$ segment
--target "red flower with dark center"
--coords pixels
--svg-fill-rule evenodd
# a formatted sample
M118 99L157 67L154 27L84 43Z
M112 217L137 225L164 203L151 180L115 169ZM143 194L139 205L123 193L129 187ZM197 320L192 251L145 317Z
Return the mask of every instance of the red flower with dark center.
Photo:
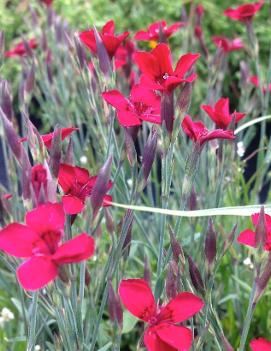
M249 80L255 87L259 88L260 84L259 79L259 77L255 75L250 77L249 76ZM267 90L267 85L263 85L262 87L262 91L265 95L268 89L270 93L271 91L271 82L268 87L268 88Z
M218 128L227 129L230 124L234 118L235 123L238 123L241 119L245 117L245 113L233 112L235 113L230 114L229 105L229 99L227 98L220 98L213 107L209 105L201 105L201 109L205 111L208 115L214 122Z
M109 20L103 27L101 32L99 33L110 58L112 59L114 56L118 48L124 40L128 37L129 33L130 32L125 32L119 35L115 35L115 24L113 20ZM94 31L93 29L85 31L84 31L79 34L80 40L89 48L92 53L96 55L97 53L96 41Z
M117 117L120 124L124 127L129 127L139 125L141 125L142 120L145 121L158 124L161 124L160 109L160 97L151 90L145 88L141 85L134 85L131 90L131 93L129 99L122 95L119 91L115 90L105 92L101 95L105 100L117 110Z
M246 229L240 233L237 239L237 241L241 244L252 247L256 248L256 232L250 229ZM271 251L271 216L265 214L265 227L266 233L264 249L267 251ZM257 226L259 218L259 214L253 214L251 217L252 222L255 228Z
M258 11L260 10L264 3L264 0L258 2L245 4L238 7L234 9L233 8L229 8L224 11L224 15L228 17L233 20L237 20L243 22L245 22L251 20Z
M59 170L58 178L58 182L65 194L62 198L63 206L65 213L70 214L76 214L80 213L83 209L86 198L90 196L93 188L97 179L97 176L90 177L87 169L79 167L75 167L67 164L61 164ZM104 196L104 200L111 202L113 198L109 195ZM110 190L112 186L111 180L108 184L108 190ZM105 201L103 206L110 206Z
M158 42L159 40L159 36L160 30L162 30L162 34L167 38L171 37L173 34L181 28L187 25L183 22L177 22L169 26L167 26L166 21L162 20L163 21L158 21L153 23L148 27L146 31L142 30L138 31L134 36L135 40L142 41L154 41Z
M271 351L271 342L263 338L257 338L259 339L254 339L250 342L250 346L252 351Z
M212 40L217 47L222 48L222 49L224 53L228 53L233 51L237 51L242 49L244 48L244 44L241 38L230 39L226 37L220 36L214 36L213 35Z
M26 259L17 269L17 276L20 283L24 289L33 291L42 288L52 281L58 276L60 267L64 264L79 262L87 259L93 255L95 244L93 238L83 233L70 240L61 244L65 221L65 215L61 204L46 203L27 213L25 220L26 224L22 224L15 222L9 225L0 231L0 249L11 256Z
M144 333L144 342L148 351L186 351L190 349L192 343L193 337L191 330L187 327L176 325L177 323L181 323L190 318L200 311L205 303L197 296L189 292L183 292L179 294L167 304L164 306L157 306L152 292L147 282L143 279L128 279L121 281L119 288L119 293L122 303L128 310L133 315L147 323L147 328Z
M26 56L27 54L27 50L25 42L21 41L23 42L18 43L14 48L10 50L5 52L4 56L7 57ZM33 38L28 41L27 40L27 44L31 49L35 49L37 46L38 45L36 40L37 39Z
M190 139L202 146L207 142L214 139L226 139L233 140L235 137L233 133L233 131L229 130L218 129L211 131L209 131L206 127L203 122L199 121L200 122L193 122L190 116L186 115L183 120L181 125L184 132Z
M150 52L136 52L134 55L134 62L137 64L143 75L141 78L141 83L147 87L154 90L160 90L169 92L173 90L182 83L187 82L192 83L196 78L196 74L194 73L186 75L193 66L200 56L199 54L195 54L189 53L182 56L178 61L175 70L172 69L171 53L167 44L162 43L157 45L157 47Z

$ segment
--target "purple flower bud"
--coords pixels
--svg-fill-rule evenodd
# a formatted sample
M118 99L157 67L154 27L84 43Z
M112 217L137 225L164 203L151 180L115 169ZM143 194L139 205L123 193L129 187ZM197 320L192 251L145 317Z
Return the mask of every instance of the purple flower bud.
M162 93L161 104L161 119L163 124L164 122L167 132L168 130L169 135L171 136L173 130L174 116L174 97L173 92L164 92Z
M29 72L27 72L26 81L25 79L24 85L24 89L27 94L31 93L34 87L35 79L35 68L34 63L33 63Z
M204 291L205 290L203 281L199 270L197 266L190 256L188 256L189 270L191 281L195 289L199 292L203 293Z
M84 49L80 41L76 35L75 34L74 39L76 52L79 62L81 70L82 69L85 67L86 61L86 54Z
M178 263L180 259L183 261L184 261L184 256L182 248L178 241L177 242L176 236L173 230L170 225L169 229L170 237L170 241L173 254L174 261L178 264Z
M6 136L7 143L8 143L13 153L19 162L20 164L21 162L22 150L23 148L19 138L11 122L6 116L3 111L1 107L0 108L0 115L3 125Z
M169 264L166 279L166 286L165 286L167 298L170 300L176 297L178 293L178 286L177 282L176 269L178 272L178 268L174 266L176 266L176 262L172 261Z
M123 321L123 313L119 296L115 292L111 281L109 281L108 286L108 303L109 313L110 319L113 323L116 322L119 328L122 329Z
M265 217L264 206L261 206L261 208L258 220L256 227L255 234L255 239L256 247L260 247L262 249L264 248L266 241L266 234L267 236L266 229L266 224Z
M227 250L232 244L234 240L237 227L237 224L235 224L233 228L228 237L224 243L223 248L223 256Z
M24 199L30 199L31 197L31 192L30 188L31 180L31 166L29 161L28 156L24 148L22 147L21 165L22 169L22 175L21 179L22 189L22 194Z
M50 159L49 163L52 170L52 172L55 178L57 178L59 170L59 166L61 161L61 131L57 126L54 131L54 133L52 141L52 145L50 149Z
M143 278L150 286L151 284L151 271L148 259L149 258L145 257L144 262L144 273Z
M157 144L158 135L157 134L157 129L153 128L148 138L145 146L143 152L142 164L142 168L144 179L145 185L151 171L152 165L154 161Z
M64 160L64 163L67 164L73 165L74 163L74 155L73 142L71 138L70 137L67 149Z
M93 218L95 218L98 212L98 211L102 205L103 201L105 195L108 190L108 184L110 180L110 176L112 161L112 156L110 156L102 167L98 173L97 178L97 179L93 188L90 199L93 211Z
M129 216L130 212L132 216L132 217L129 223L129 226L126 233L125 241L124 241L122 250L124 251L124 258L127 259L129 255L130 251L131 244L132 238L132 234L133 218L133 214L128 210L125 215L125 217Z
M188 83L185 83L181 89L177 100L177 103L181 113L181 115L184 115L188 110L190 105L192 92L192 84Z
M259 300L260 298L263 294L266 288L271 277L271 252L269 252L269 254L267 262L265 266L261 275L256 278L256 291L253 303L256 304Z
M193 186L189 197L189 210L191 210L192 211L197 209L197 196L194 188Z
M0 105L6 117L11 121L13 117L12 101L11 90L9 85L7 81L5 80L0 80Z
M111 214L109 209L105 207L104 209L105 217L106 226L107 230L111 235L113 234L115 229L114 226L113 218Z
M136 149L135 148L134 141L128 129L126 128L124 128L125 142L127 157L130 164L132 166L135 164L137 157Z
M103 72L105 76L109 76L109 75L112 70L111 66L111 62L107 51L101 38L100 35L94 25L94 32L96 43L98 59L99 59L99 63L101 71Z
M208 222L208 226L205 241L205 255L209 266L211 266L216 256L216 232L215 232L212 219L210 218Z

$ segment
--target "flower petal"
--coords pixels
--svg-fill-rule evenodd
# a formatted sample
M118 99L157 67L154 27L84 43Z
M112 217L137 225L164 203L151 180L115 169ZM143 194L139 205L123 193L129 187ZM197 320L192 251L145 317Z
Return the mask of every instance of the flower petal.
M133 315L147 322L156 311L156 306L154 297L150 288L146 281L143 279L128 279L126 280L122 280L119 286L119 293L121 300L124 305L129 311Z
M141 122L137 115L135 113L128 111L118 111L117 116L119 122L121 126L126 127L130 127L134 126L141 125Z
M153 327L151 327L146 330L144 334L144 343L148 351L178 351L176 348L171 346L163 341L157 334L156 329L157 331L157 326Z
M58 264L76 263L87 259L93 255L95 248L95 242L93 238L85 233L83 233L66 242L57 249L56 253L52 256L52 260Z
M68 214L72 215L73 214L77 214L81 212L83 210L84 206L84 202L79 198L75 196L71 195L64 195L62 198L63 208L65 213Z
M176 68L174 72L179 78L184 78L185 74L191 69L195 62L199 59L200 55L201 54L196 53L196 54L189 53L184 55L179 59Z
M139 68L141 72L149 77L154 78L159 75L159 71L157 63L157 59L151 53L147 52L136 52L134 55L134 61Z
M39 240L38 234L26 226L18 223L12 223L0 231L0 250L2 250L6 253L13 256L21 258L30 257L32 254L33 244Z
M34 256L20 265L17 270L16 274L19 281L23 288L27 290L34 291L42 288L52 281L57 277L58 273L57 267L52 261L50 256Z
M65 222L65 216L62 204L54 203L48 203L41 205L26 214L26 224L34 231L39 234L46 232L63 230Z
M249 229L245 229L247 230L242 231L239 235L237 239L237 243L238 241L239 243L247 246L256 247L256 241L255 232Z
M109 91L102 93L102 96L105 101L114 107L118 110L127 110L128 108L128 100L117 90L112 90L110 91Z
M250 342L250 346L252 351L271 351L271 342L263 338L257 338L259 339L254 339Z
M200 311L204 305L203 300L192 293L188 292L182 292L169 302L161 311L158 316L159 320L161 321L165 320L169 320L173 323L179 323L184 321L190 318Z
M185 327L172 325L170 324L161 324L157 330L157 334L164 342L173 347L179 351L186 351L190 349L192 342L192 333L190 329Z

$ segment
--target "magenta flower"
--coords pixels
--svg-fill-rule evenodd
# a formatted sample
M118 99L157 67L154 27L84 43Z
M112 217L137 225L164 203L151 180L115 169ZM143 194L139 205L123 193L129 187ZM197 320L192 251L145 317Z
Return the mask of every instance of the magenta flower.
M115 35L115 24L113 20L109 20L103 27L101 32L99 33L106 49L109 57L112 59L114 56L118 48L121 44L127 37L129 34L129 32L125 32L119 35ZM96 55L97 53L97 49L95 36L94 31L93 29L85 31L84 31L79 34L80 40L89 48L92 53Z
M162 43L155 46L157 47L150 52L136 52L134 55L134 60L143 74L141 78L141 83L153 90L172 91L180 84L185 82L192 83L197 77L195 73L189 74L189 71L193 66L200 56L199 54L195 54L189 53L182 56L178 61L175 70L173 70L172 65L170 48L166 44Z
M190 139L201 146L202 146L207 142L214 139L227 139L232 140L235 138L233 132L234 131L229 130L217 129L210 131L205 127L204 123L200 121L198 122L193 122L190 116L186 115L183 120L181 125L184 132Z
M230 39L226 37L220 36L214 36L213 35L212 40L216 46L222 49L224 53L228 53L234 51L238 51L244 48L244 44L241 38Z
M97 180L97 176L90 177L88 170L84 168L79 167L75 167L67 164L60 164L58 178L58 182L65 194L62 198L63 206L65 213L70 214L77 214L81 212L84 208L86 198L91 196L93 188ZM104 196L104 200L108 201L112 201L112 197L108 195ZM110 181L107 186L107 190L110 190L112 186L112 182ZM103 206L109 206L105 201Z
M256 248L256 232L250 229L246 229L240 233L237 239L238 242L243 245L252 247ZM264 249L267 251L271 251L271 218L269 215L265 214L265 227L266 233ZM258 222L259 216L258 212L257 214L253 214L251 217L252 222L255 228L256 228Z
M252 351L271 351L271 342L263 338L257 338L259 339L254 339L250 342L250 346Z
M209 105L201 105L201 109L205 111L208 115L214 122L218 128L227 129L230 124L234 118L235 123L237 123L242 119L245 117L245 113L233 112L235 113L230 113L229 108L229 99L227 98L221 98L215 103L214 107L213 107Z
M45 167L41 164L37 164L31 168L31 181L32 187L34 191L37 200L39 197L40 191L42 187L43 187L46 193L47 189L47 180L48 176L47 175L47 171Z
M190 349L193 338L192 332L189 328L174 324L181 323L190 318L200 311L205 303L197 296L189 292L183 292L179 294L164 306L158 306L155 300L152 292L147 282L143 279L128 279L122 280L119 286L119 293L122 303L128 310L133 315L147 323L147 327L144 332L144 342L148 351L186 351Z
M141 125L142 121L145 121L158 124L161 124L160 109L160 97L153 92L152 90L144 88L142 85L134 85L131 90L130 98L127 98L120 93L119 91L115 90L105 92L101 95L105 100L117 110L117 117L120 124L124 127L129 127L139 125Z
M255 87L259 88L260 84L259 79L259 77L255 75L250 77L249 76L249 80ZM262 91L265 95L268 90L269 90L270 93L271 91L271 82L267 88L267 84L262 87Z
M18 268L16 273L19 281L24 289L33 291L42 288L52 281L58 276L61 266L70 263L75 263L87 259L93 255L95 243L93 238L83 233L61 244L65 221L65 215L61 204L46 203L27 213L25 220L26 224L22 224L15 222L10 224L0 231L0 249L11 256L26 259Z
M25 56L27 55L27 50L26 45L23 41L19 43L11 50L5 52L4 56L7 57ZM36 40L37 39L33 38L26 42L31 49L35 49L37 46L38 45Z
M119 46L115 54L115 65L116 69L123 68L123 66L130 65L132 64L132 56L135 50L135 46L133 42L132 41L127 39L126 41Z
M163 21L158 21L153 23L148 27L146 31L142 30L138 31L135 35L135 40L142 41L153 41L157 42L159 41L159 37L160 27L163 35L167 38L171 37L173 34L181 28L187 25L186 24L186 23L181 22L177 22L169 26L167 26L166 21L162 20Z
M245 4L238 7L234 9L233 8L229 8L224 11L224 15L228 17L233 20L237 20L243 22L245 22L251 20L258 11L260 10L264 3L264 0L262 0L258 2Z

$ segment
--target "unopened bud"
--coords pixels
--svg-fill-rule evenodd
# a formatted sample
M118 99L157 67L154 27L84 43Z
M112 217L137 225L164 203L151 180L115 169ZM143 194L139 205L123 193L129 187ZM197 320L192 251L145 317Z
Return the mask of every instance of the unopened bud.
M113 286L111 281L109 281L108 288L108 304L110 320L113 322L116 322L120 329L121 328L122 330L123 320L123 313L119 296L118 295L114 290Z
M66 164L73 165L74 161L74 157L73 142L71 138L70 137L66 153L64 160L65 165Z
M125 141L126 151L127 157L130 164L132 166L134 165L137 159L137 155L134 143L134 141L129 129L128 128L124 128Z
M205 255L209 266L211 266L216 256L216 232L215 232L212 219L210 218L208 222L208 226L205 241Z
M170 239L170 240L173 256L174 261L178 264L178 263L181 257L184 261L184 256L182 248L178 241L177 242L176 236L171 226L169 227Z
M86 54L84 49L78 37L75 34L74 40L75 44L76 52L78 59L81 70L82 69L85 67L86 63Z
M96 44L97 50L97 54L99 61L100 68L102 72L103 72L105 76L109 76L109 75L111 71L111 62L108 53L102 40L99 33L98 32L94 26L94 33Z
M169 264L166 279L166 285L165 290L166 288L166 294L168 299L172 299L176 297L178 292L178 287L177 276L176 271L177 273L178 269L177 265L175 261L171 261Z
M59 128L55 128L53 135L52 141L52 145L50 149L50 166L52 170L53 175L57 178L58 177L59 169L61 158L61 131Z
M112 156L110 156L106 161L105 163L99 171L97 177L97 179L93 188L90 199L93 211L93 218L95 218L98 212L98 211L102 205L103 201L105 195L108 190L108 184L110 180L110 176L112 161Z
M3 80L0 80L0 105L6 117L11 121L13 117L12 100L11 91L10 86L7 81Z
M114 225L113 218L111 214L109 209L105 207L104 209L106 225L107 231L112 235L114 232Z
M188 256L189 270L191 281L195 289L199 292L203 293L205 289L204 288L204 284L199 270L197 266L190 256Z
M185 83L181 89L179 95L178 100L177 98L177 103L181 113L181 115L185 115L189 109L190 104L191 100L192 90L192 85L189 83Z
M153 162L154 162L158 136L157 135L157 130L153 128L147 140L146 144L144 148L142 162L142 168L144 179L145 185L151 171L152 166Z
M197 196L194 188L193 186L189 197L188 203L189 205L189 210L191 210L192 211L197 209Z
M174 116L174 97L173 92L164 92L162 93L161 104L161 119L163 124L164 122L167 131L171 137L171 135L173 130Z
M256 247L260 247L263 250L266 242L266 224L265 217L264 206L261 206L261 208L257 223L255 231L255 241Z
M256 291L253 303L254 303L254 305L258 302L260 298L263 294L271 277L271 252L269 252L269 254L267 262L263 270L262 274L258 277L256 279Z

